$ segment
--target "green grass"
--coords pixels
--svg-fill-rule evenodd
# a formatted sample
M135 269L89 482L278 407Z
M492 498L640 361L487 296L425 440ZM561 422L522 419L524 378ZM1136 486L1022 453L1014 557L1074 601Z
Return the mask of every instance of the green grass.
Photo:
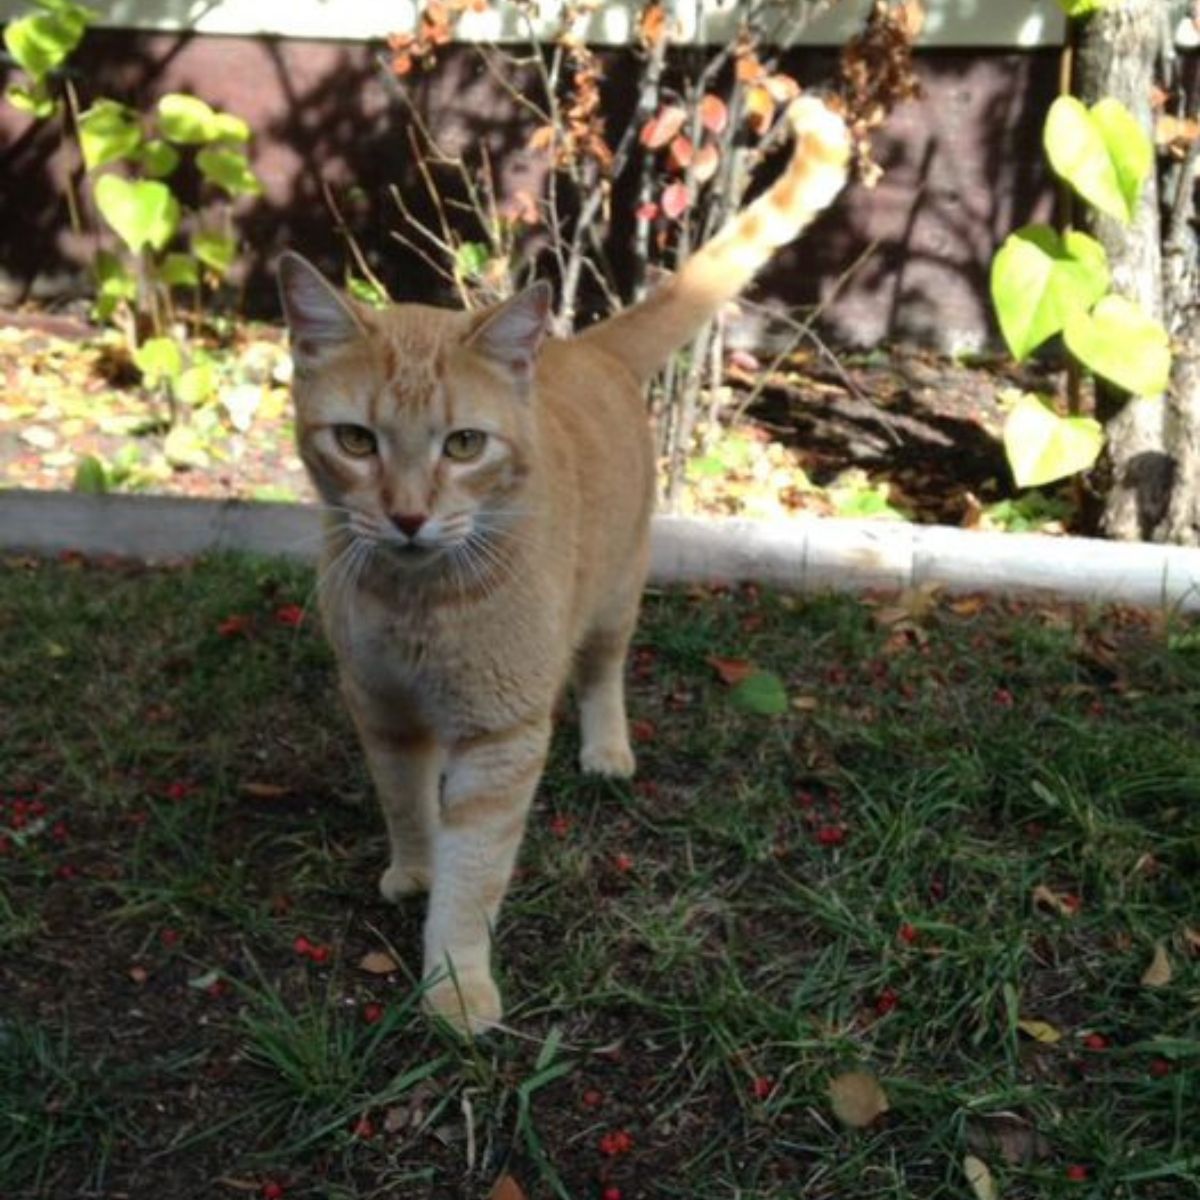
M506 1170L529 1197L784 1200L849 1196L920 1200L969 1196L963 1156L982 1158L1003 1197L1200 1197L1200 957L1188 934L1200 928L1200 638L1183 616L998 604L790 597L707 591L650 595L630 676L640 775L629 787L579 777L570 720L560 729L497 938L500 976L513 1033L465 1045L419 1014L420 903L390 910L374 892L383 852L382 828L314 621L287 622L312 591L307 572L278 564L223 558L169 571L10 561L0 573L0 654L5 677L0 782L0 1187L4 1200L95 1195L237 1197L276 1181L290 1198L482 1197ZM779 675L796 705L777 718L740 711L708 659L741 659ZM864 1129L842 1125L829 1103L828 1080L852 1068L873 1073L885 1086L891 1109ZM1141 979L1158 943L1170 958L1171 981L1151 989ZM391 953L396 969L379 975L359 967L367 951ZM1060 1040L1037 1042L1017 1022L1046 1021Z

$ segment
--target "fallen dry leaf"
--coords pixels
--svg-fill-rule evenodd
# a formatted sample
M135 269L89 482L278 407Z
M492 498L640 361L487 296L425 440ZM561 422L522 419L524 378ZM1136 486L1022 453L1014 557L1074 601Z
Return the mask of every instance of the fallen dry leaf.
M817 697L808 695L803 695L792 698L791 703L791 707L797 711L808 712L815 711L819 706L819 701Z
M723 683L731 687L736 686L758 670L754 664L744 659L725 658L720 656L710 655L707 660Z
M876 1078L869 1073L856 1071L842 1074L832 1079L829 1085L829 1096L834 1113L844 1124L856 1128L865 1128L890 1109L888 1099L883 1088Z
M1032 890L1032 901L1035 908L1040 908L1054 912L1061 916L1070 918L1076 916L1079 910L1078 899L1066 893L1057 893L1044 884L1039 884Z
M962 1166L966 1178L975 1196L980 1200L999 1200L999 1193L992 1175L985 1162L976 1156L969 1154L964 1157Z
M1049 1142L1041 1135L1030 1121L1015 1112L1002 1111L969 1117L967 1128L967 1146L978 1154L999 1154L1003 1161L1012 1167L1048 1158L1051 1150Z
M1173 975L1172 965L1164 944L1161 940L1155 944L1151 960L1141 978L1142 986L1150 988L1161 988L1170 983Z
M1183 935L1184 941L1192 955L1200 955L1200 931L1186 926L1183 931Z
M511 1175L506 1172L497 1178L489 1194L489 1200L526 1200L526 1193Z
M369 951L359 960L358 968L371 974L382 975L389 974L397 970L399 965L391 955L383 951Z
M280 799L288 795L289 789L280 785L256 781L247 781L239 784L239 792L244 796L255 799Z
M1020 1019L1017 1023L1017 1028L1039 1043L1052 1044L1059 1042L1063 1035L1057 1028L1045 1021L1034 1019Z

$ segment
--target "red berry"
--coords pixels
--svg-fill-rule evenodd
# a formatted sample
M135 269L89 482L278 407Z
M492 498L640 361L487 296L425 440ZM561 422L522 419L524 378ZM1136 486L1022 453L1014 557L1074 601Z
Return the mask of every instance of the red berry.
M1074 1182L1082 1182L1087 1180L1089 1175L1088 1169L1085 1165L1079 1164L1071 1164L1066 1169L1065 1174L1067 1179Z
M160 942L164 947L169 948L173 947L179 943L180 935L177 930L168 927L160 930L159 937Z
M615 1186L607 1186L602 1193L602 1200L622 1200L622 1194L619 1188Z
M1086 1048L1093 1051L1102 1051L1108 1048L1109 1044L1108 1040L1103 1034L1096 1032L1092 1032L1085 1036L1083 1043Z
M330 951L328 946L324 945L314 945L311 949L309 955L310 959L315 963L322 964L329 958Z
M362 1014L363 1020L368 1024L372 1025L377 1023L384 1017L384 1006L376 1002L369 1002L363 1007Z
M1012 693L1006 688L997 688L993 695L993 701L998 707L1009 708L1013 707L1014 703L1014 698Z
M1162 1078L1168 1076L1171 1072L1172 1066L1169 1060L1162 1058L1155 1058L1150 1063L1148 1069L1150 1075L1155 1078Z
M633 866L633 857L626 853L622 852L615 855L613 861L613 866L618 872L625 873L629 872Z
M599 1145L601 1153L609 1157L615 1157L627 1153L633 1146L632 1136L626 1131L622 1129L608 1132L602 1136Z
M900 1001L898 995L891 987L885 987L879 994L875 1002L875 1010L881 1016L886 1015L895 1009Z
M352 1129L353 1136L366 1140L372 1138L376 1132L372 1121L368 1116L364 1115L357 1120Z
M285 1193L285 1189L281 1184L274 1180L265 1180L260 1187L260 1195L263 1200L281 1200Z
M818 828L815 833L815 839L821 846L835 847L843 844L846 838L846 831L844 827L833 825L825 825Z
M903 922L898 929L898 938L906 944L912 944L917 940L919 935L915 926L909 922Z
M66 881L76 878L78 874L78 870L74 865L67 863L63 863L58 866L55 871L56 878Z
M313 950L313 946L305 936L300 935L295 938L293 944L293 948L296 953L303 956L309 956Z
M584 1106L588 1108L594 1108L598 1107L603 1103L604 1097L602 1092L596 1089L588 1089L583 1094L581 1099Z
M774 1081L768 1077L760 1076L753 1079L751 1085L751 1091L756 1100L764 1100L768 1098L774 1089Z
M275 619L279 624L290 627L297 627L303 622L304 614L302 607L294 603L290 603L280 606L275 612Z

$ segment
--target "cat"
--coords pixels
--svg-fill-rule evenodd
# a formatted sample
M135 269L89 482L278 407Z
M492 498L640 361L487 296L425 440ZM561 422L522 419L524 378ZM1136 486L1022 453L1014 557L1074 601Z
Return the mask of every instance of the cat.
M503 1009L490 964L492 932L546 757L556 703L569 681L578 696L582 770L624 779L634 772L623 694L623 670L647 570L656 467L643 390L656 371L750 280L778 246L790 240L833 200L845 181L850 142L843 121L815 97L800 97L788 109L795 145L785 174L642 302L564 341L546 335L552 292L543 281L478 314L405 303L375 312L340 294L305 258L285 251L277 267L294 368L292 388L300 455L327 510L319 589L324 627L338 661L340 681L383 811L391 852L379 886L386 900L430 892L424 932L425 1006L465 1033L498 1024Z

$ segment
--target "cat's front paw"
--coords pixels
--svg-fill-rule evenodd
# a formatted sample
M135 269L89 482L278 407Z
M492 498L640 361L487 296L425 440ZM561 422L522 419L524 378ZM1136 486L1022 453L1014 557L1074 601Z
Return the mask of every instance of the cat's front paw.
M502 1005L499 990L485 969L463 971L453 977L443 977L429 987L423 998L423 1005L427 1011L442 1018L461 1034L481 1034L495 1027L502 1015Z
M615 778L627 779L634 775L636 764L635 756L627 741L609 742L592 745L586 744L582 747L580 755L580 767L585 772Z
M392 862L382 874L379 881L379 891L384 900L390 903L396 903L406 897L426 892L430 889L430 876L428 870L422 867Z

